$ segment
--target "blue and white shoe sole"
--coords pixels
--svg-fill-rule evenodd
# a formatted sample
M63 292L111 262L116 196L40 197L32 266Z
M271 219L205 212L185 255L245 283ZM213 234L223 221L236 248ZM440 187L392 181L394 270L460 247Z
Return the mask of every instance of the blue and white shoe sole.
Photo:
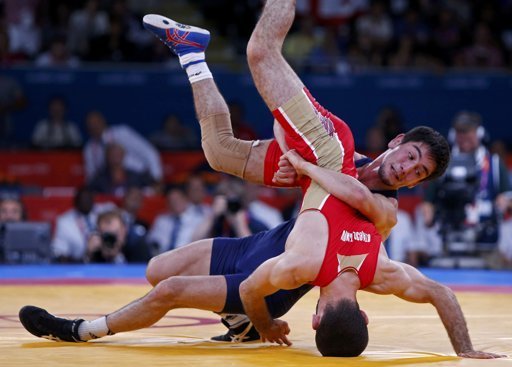
M181 24L161 15L151 14L143 16L143 26L154 34L175 53L180 56L193 52L204 52L210 40L210 31L197 27Z

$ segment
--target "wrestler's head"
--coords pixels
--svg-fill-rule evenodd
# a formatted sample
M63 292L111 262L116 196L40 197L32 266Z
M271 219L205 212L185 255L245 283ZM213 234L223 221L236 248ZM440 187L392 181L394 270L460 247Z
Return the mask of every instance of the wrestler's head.
M365 349L368 343L368 319L365 313L360 309L356 300L349 298L342 298L336 302L331 302L322 306L320 301L317 307L317 312L313 317L313 327L316 331L315 341L318 349L323 356L348 357L352 357L360 355Z
M404 134L399 135L389 142L387 151L383 153L382 160L378 173L380 178L384 183L392 188L397 189L401 187L412 187L423 181L430 180L438 177L444 173L447 167L450 156L450 149L447 140L438 132L428 127L423 126L419 126Z

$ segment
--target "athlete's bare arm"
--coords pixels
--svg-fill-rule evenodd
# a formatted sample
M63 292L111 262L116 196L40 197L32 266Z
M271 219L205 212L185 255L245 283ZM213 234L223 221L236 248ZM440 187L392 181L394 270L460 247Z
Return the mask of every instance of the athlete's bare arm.
M287 240L285 252L278 256L268 260L257 268L240 286L240 296L246 313L260 334L262 340L290 345L286 336L290 330L279 320L273 320L266 306L265 297L281 289L294 289L315 279L321 267L327 245L328 234L328 226L325 218L312 210L301 214Z
M436 309L446 329L452 345L458 356L469 358L487 359L505 357L502 355L474 350L462 310L452 290L451 289L428 278L415 268L409 265L391 260L386 256L380 255L377 270L374 281L371 285L363 290L379 294L392 294L405 300L410 302L421 303L431 303Z
M305 160L296 152L292 150L287 152L284 156L295 168L299 175L306 175L321 186L328 192L337 198L343 201L367 217L370 221L374 223L378 231L386 238L392 228L396 223L397 201L394 199L387 198L382 195L373 193L364 185L355 178L345 174L320 167Z

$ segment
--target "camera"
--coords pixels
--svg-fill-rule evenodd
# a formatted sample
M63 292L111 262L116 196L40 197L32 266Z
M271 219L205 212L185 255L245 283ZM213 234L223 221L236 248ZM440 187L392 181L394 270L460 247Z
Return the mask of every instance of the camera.
M229 198L227 202L227 208L228 212L233 214L238 212L242 208L242 204L240 199L238 198Z
M101 243L102 247L109 249L113 249L115 246L116 241L117 243L117 235L113 233L107 232L105 232L101 234Z

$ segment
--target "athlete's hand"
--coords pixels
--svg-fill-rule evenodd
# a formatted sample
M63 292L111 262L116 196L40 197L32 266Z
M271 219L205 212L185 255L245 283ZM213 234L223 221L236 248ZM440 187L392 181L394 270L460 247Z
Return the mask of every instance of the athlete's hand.
M287 322L278 319L274 319L267 327L262 330L258 329L262 342L274 342L280 345L286 344L288 346L293 345L286 336L290 333L290 329Z
M477 359L491 359L507 357L507 355L504 355L486 352L478 351L470 351L468 352L457 353L459 357Z
M309 162L308 162L299 155L296 151L292 149L285 153L281 158L281 159L285 158L294 168L299 176L306 175L307 175L306 167Z
M298 175L295 169L288 159L285 155L280 157L278 164L279 170L274 174L273 181L274 183L284 185L291 185L295 184L298 180Z

